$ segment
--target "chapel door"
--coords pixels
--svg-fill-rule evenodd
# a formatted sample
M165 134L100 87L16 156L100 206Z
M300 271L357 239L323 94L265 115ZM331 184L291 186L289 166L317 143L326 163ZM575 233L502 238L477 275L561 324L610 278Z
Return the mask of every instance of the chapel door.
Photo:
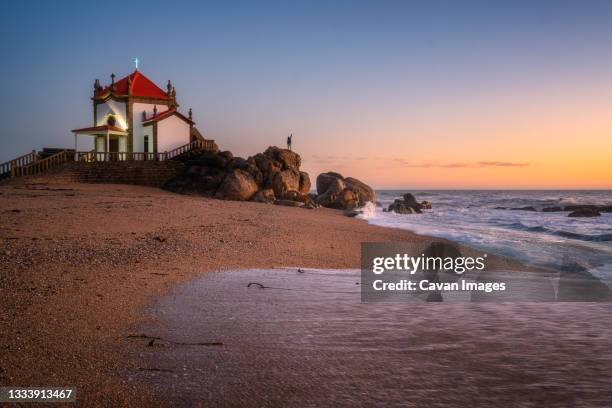
M114 161L118 160L119 142L118 138L114 138L116 139L110 139L109 142L109 148L110 158L113 162Z
M110 139L109 142L109 152L115 152L115 153L119 151L119 140L117 139Z

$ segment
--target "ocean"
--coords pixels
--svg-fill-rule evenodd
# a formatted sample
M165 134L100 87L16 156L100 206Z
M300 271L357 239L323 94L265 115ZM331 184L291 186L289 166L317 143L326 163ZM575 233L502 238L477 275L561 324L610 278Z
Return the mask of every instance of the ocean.
M612 282L612 213L602 213L601 217L585 218L568 218L568 212L540 212L545 207L585 204L612 205L612 190L575 191L529 190L494 191L488 190L461 191L424 190L378 190L377 195L378 206L368 206L361 217L372 224L409 230L421 235L446 238L491 253L516 259L528 265L555 269L571 263L578 265L609 284ZM424 200L431 201L433 210L424 210L422 214L401 215L382 211L395 199L407 192L412 193L419 202ZM499 208L516 208L533 206L537 211L524 211Z

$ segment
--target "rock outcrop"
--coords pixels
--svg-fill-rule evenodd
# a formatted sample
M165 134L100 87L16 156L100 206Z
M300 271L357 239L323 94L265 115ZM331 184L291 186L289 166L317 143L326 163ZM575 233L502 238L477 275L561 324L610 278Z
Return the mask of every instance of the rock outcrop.
M287 205L286 201L294 201L296 206L314 208L319 205L308 195L311 185L308 173L300 171L301 159L298 154L289 150L276 147L270 147L264 151L246 159L239 157L234 157L230 151L218 152L204 152L197 156L186 160L184 173L166 183L163 188L171 191L188 194L198 194L225 200L248 201L267 203L272 203L283 200L280 204Z
M312 185L308 173L300 170L301 158L296 152L276 147L270 147L263 152L247 158L235 157L230 151L216 152L204 152L197 156L185 160L185 172L164 185L164 189L185 194L196 194L226 200L250 201L313 209L321 206L345 210L352 210L363 206L369 202L375 203L376 195L372 188L358 179L331 172L320 174L316 180L317 194L310 193Z
M368 202L376 202L376 196L374 191L371 187L359 180L351 177L344 178L341 174L333 172L327 172L319 175L316 180L317 192L316 202L320 205L331 208L346 210L351 210L363 206Z
M394 212L400 214L408 214L421 213L425 209L432 209L432 204L428 201L424 201L419 203L411 193L407 193L403 195L402 199L397 199L385 210L389 212Z

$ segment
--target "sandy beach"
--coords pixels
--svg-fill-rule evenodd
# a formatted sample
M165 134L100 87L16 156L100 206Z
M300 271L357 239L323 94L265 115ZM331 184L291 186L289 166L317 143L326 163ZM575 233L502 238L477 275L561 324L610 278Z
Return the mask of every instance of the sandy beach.
M1 264L0 285L1 293L0 350L0 383L18 386L77 386L80 405L148 406L170 404L156 399L154 390L139 381L127 381L133 373L148 369L135 357L141 345L127 338L134 328L146 322L145 308L180 283L188 281L208 271L295 266L318 268L359 268L361 242L411 242L430 239L401 230L372 226L361 220L346 217L339 211L322 208L311 210L256 203L242 203L179 195L153 188L121 185L81 184L32 178L0 186ZM491 265L521 267L511 261L493 258Z
M30 179L0 186L1 269L0 278L0 331L5 334L0 337L0 383L15 385L76 385L82 405L101 403L148 405L150 395L146 389L135 389L121 380L121 373L139 369L136 362L126 358L131 343L125 339L130 326L142 320L142 307L176 283L186 281L204 272L219 269L284 266L288 265L323 268L358 268L360 241L409 241L425 239L408 232L372 226L363 221L342 216L340 211L325 209L308 210L255 203L243 203L177 195L154 188L120 185L68 184L45 179Z

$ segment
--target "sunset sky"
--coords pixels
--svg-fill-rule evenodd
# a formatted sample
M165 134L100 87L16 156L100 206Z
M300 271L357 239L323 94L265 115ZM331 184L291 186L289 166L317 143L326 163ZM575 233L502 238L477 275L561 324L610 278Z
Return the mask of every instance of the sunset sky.
M161 86L170 78L175 85L181 109L193 108L198 129L225 149L246 157L273 145L283 145L289 132L294 134L294 149L302 155L304 168L314 179L319 172L332 170L359 178L378 188L612 188L612 1L566 1L300 2L125 2L17 2L4 3L0 20L2 129L0 133L0 162L41 147L72 147L71 129L92 124L91 92L95 77L108 84L112 71L121 78L133 70L133 58L139 57L141 71Z

